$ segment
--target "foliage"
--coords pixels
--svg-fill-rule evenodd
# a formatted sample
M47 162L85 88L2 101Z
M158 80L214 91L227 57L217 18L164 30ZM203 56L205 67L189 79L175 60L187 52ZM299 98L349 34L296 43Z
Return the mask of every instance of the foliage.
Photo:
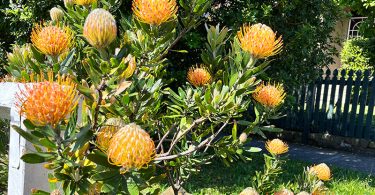
M238 29L243 23L255 23L260 22L269 25L276 31L283 36L284 47L280 57L271 62L272 67L265 72L270 80L282 81L287 88L301 85L315 80L319 74L319 70L323 67L333 63L333 57L337 52L334 47L334 43L338 41L332 35L336 22L341 14L340 9L333 0L312 0L310 1L296 0L289 1L285 0L278 1L274 0L257 0L249 2L244 0L234 0L229 2L224 0L217 0L212 8L210 15L212 22L218 22L232 29Z
M264 165L264 157L260 152L254 155L251 163L245 162L239 162L233 163L230 167L222 166L221 162L217 161L205 166L200 174L192 176L186 183L184 187L187 191L193 194L210 194L214 195L227 194L239 194L244 189L248 187L249 183L255 175L255 172ZM351 170L346 168L342 168L333 166L332 169L334 176L331 181L326 183L326 187L334 194L375 194L375 177L364 173ZM275 185L278 189L290 189L295 192L300 192L297 188L299 180L298 179L301 174L311 163L294 159L289 159L282 165L283 173L276 178ZM301 188L301 189L308 191L307 189Z
M256 42L252 41L254 50L246 52L241 43L248 40L229 37L228 28L218 26L207 26L207 41L201 55L202 65L200 69L193 67L187 83L185 78L172 86L166 66L171 66L167 57L179 41L194 28L203 22L202 16L211 5L212 1L192 0L178 0L178 15L174 12L176 4L171 0L148 1L134 0L135 9L145 9L135 12L130 18L123 15L114 19L113 14L118 11L119 5L117 1L94 0L84 5L66 4L63 20L47 21L41 26L34 26L32 44L15 47L6 69L16 79L31 82L18 95L18 106L25 119L24 124L27 132L14 125L14 128L19 134L35 145L35 152L23 155L21 159L28 163L46 163L45 168L52 170L49 179L52 190L57 190L54 183L61 182L62 190L67 194L77 193L84 194L91 190L104 193L131 194L157 194L160 190L156 184L165 178L176 193L190 176L200 171L201 166L210 162L214 158L219 156L227 166L238 160L251 160L251 153L260 151L245 145L247 139L238 139L238 135L260 134L264 136L263 131L279 131L279 129L262 126L270 120L280 117L279 110L285 95L281 85L261 85L260 89L268 86L279 97L273 97L265 90L259 89L257 99L253 98L255 87L262 81L257 77L269 66L270 58L281 45L274 46L277 37L269 27L255 28L260 35L268 33L275 39L259 36ZM97 142L109 134L100 132L113 126L107 143ZM246 120L240 120L249 107L253 110L254 116ZM259 59L251 51L264 52ZM268 44L268 50L262 50L263 44ZM65 36L55 36L57 32ZM271 100L272 104L262 104ZM80 98L80 106L76 106ZM80 95L75 94L76 88Z
M341 52L341 55L342 69L358 71L359 70L363 72L366 70L370 70L373 71L375 67L375 38L356 38L354 39L350 39L345 42L343 48Z
M6 187L7 185L8 173L8 153L9 133L9 121L4 120L0 120L0 193L6 193L7 189Z
M356 13L360 15L361 16L368 17L360 26L360 34L363 36L368 38L375 37L375 25L374 21L375 17L375 1L373 0L336 0L338 4L344 8L345 9L352 12L352 13Z

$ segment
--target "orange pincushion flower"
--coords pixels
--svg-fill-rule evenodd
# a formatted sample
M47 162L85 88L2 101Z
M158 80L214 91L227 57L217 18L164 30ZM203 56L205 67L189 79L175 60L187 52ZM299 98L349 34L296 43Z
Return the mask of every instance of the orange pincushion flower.
M253 57L260 59L266 58L277 54L281 52L282 46L282 37L277 38L275 32L269 27L263 24L259 23L251 26L249 25L244 25L237 34L238 39L243 50L252 54Z
M117 29L116 22L112 14L105 10L100 8L98 8L90 12L85 21L85 23L83 29L83 34L87 41L94 47L98 49L104 48L108 46L116 39L117 33Z
M211 82L212 78L211 74L210 73L206 68L202 66L203 67L193 67L189 69L187 76L188 81L193 85L196 87L198 87L206 85L206 84Z
M81 5L85 6L90 5L98 1L96 0L75 0L75 2L77 5Z
M311 167L309 170L310 173L316 174L316 175L319 179L323 181L327 181L330 180L331 176L331 172L329 167L324 163L321 163L321 164Z
M73 110L76 106L78 102L78 93L76 89L76 84L69 78L58 75L56 83L53 80L53 73L49 71L48 76L48 80L42 75L37 82L25 85L25 88L20 90L16 97L18 101L17 100L17 105L22 115L33 123L33 124L41 126L50 125L54 126L67 117Z
M44 54L53 56L57 56L63 53L68 50L72 42L73 36L72 31L67 27L61 28L57 26L50 25L44 26L40 24L37 24L33 29L31 35L31 40L34 46L38 49Z
M278 155L283 154L287 152L288 152L289 147L288 146L286 143L279 139L274 139L271 141L267 141L266 144L266 148L271 154Z
M283 85L277 84L279 85L274 85L270 84L266 85L262 84L258 86L253 94L253 98L264 106L271 108L274 108L278 106L282 103L285 98L286 95L282 86Z
M133 2L132 9L135 15L139 21L152 25L159 25L169 20L173 17L174 17L177 12L178 8L177 5L176 0L134 0Z
M139 169L143 167L149 163L153 158L155 154L155 146L153 141L148 133L139 126L133 123L127 125L122 128L114 135L110 141L107 154L110 162L115 165L123 167L125 171L132 169Z

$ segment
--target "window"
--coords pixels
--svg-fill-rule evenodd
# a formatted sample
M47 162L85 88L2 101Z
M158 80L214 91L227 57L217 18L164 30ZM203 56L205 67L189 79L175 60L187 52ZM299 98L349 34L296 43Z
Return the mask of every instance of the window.
M366 17L352 17L349 21L348 31L347 38L348 39L353 38L360 37L359 28L360 24L366 19L368 18Z

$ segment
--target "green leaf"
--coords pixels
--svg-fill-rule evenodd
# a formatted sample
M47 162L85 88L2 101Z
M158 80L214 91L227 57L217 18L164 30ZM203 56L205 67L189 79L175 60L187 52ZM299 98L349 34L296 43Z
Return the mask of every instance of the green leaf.
M73 48L70 52L66 58L60 65L60 73L63 74L67 73L69 67L72 61L75 54L75 48Z
M107 167L114 168L118 168L117 166L113 165L112 165L108 162L108 158L104 153L99 150L95 149L97 150L93 150L93 152L87 155L87 158L91 161L99 165L101 165Z
M73 146L72 151L75 151L84 146L84 144L85 144L90 141L93 136L93 131L91 129L91 125L89 124L81 128L80 129L79 133L76 136L76 141L74 147Z
M233 125L232 132L232 136L233 140L237 140L237 123L235 120Z
M24 126L28 129L30 130L34 130L36 127L30 120L26 119L23 121Z
M250 147L248 148L244 148L245 151L249 152L254 153L262 151L262 149L257 147Z
M21 158L24 162L32 164L36 164L46 162L51 160L55 157L53 153L27 153L29 154L24 154Z
M92 179L96 181L101 181L109 179L116 176L117 175L119 175L119 171L117 170L109 170L111 171L106 171L97 173L92 176L91 179Z
M39 140L39 138L26 131L23 130L19 127L15 125L12 125L12 128L19 134L28 141L32 143L32 144L41 145L42 145Z

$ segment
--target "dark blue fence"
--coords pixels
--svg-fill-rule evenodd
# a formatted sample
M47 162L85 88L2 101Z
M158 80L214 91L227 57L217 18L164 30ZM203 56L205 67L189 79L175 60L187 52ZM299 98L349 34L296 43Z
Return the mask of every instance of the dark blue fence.
M327 133L340 136L356 138L362 138L371 140L375 140L375 120L374 113L375 87L374 74L370 75L369 71L362 72L342 71L335 70L332 75L329 69L316 82L307 86L301 87L292 93L296 100L294 105L287 110L287 116L278 121L278 125L286 130L301 131L303 136L303 141L307 142L310 133Z

